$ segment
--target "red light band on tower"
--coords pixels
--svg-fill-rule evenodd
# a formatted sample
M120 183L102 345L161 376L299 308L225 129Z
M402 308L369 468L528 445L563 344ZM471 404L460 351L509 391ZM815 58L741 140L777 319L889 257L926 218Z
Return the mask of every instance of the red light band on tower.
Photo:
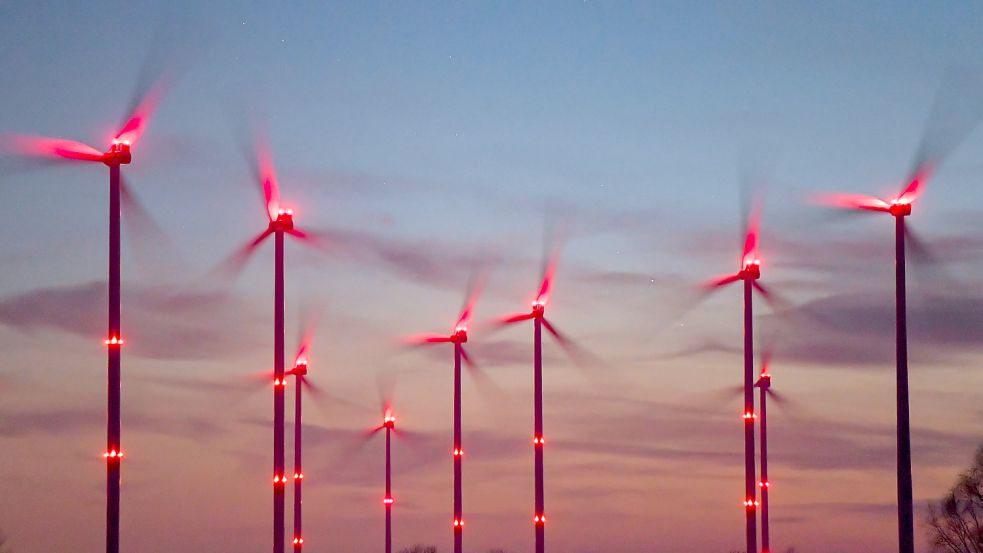
M116 336L112 336L104 341L104 344L108 346L119 346L123 345L124 341L123 339Z
M463 449L457 448L453 450L453 456L456 457L460 457L464 455Z

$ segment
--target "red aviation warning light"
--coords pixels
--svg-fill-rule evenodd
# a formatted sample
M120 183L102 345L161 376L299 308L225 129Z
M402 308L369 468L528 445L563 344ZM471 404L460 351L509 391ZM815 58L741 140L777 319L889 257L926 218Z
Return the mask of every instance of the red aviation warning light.
M127 164L131 163L130 141L126 140L114 139L108 151L103 155L102 162L108 166L115 165Z
M456 528L463 528L464 524L464 523L463 519L454 519L452 525Z
M462 457L464 453L462 448L455 448L453 451L453 456L456 457Z
M112 449L107 452L103 454L104 458L111 460L121 460L125 454L121 450L117 451L116 449Z
M537 525L545 525L546 521L546 516L542 514L538 514L533 517L534 524Z
M293 544L296 545L300 545L304 543L304 539L303 538L298 536L293 539Z
M125 341L121 338L116 336L112 336L109 338L104 340L104 344L111 347L118 347L123 345Z
M542 446L545 444L545 440L543 437L539 436L535 436L533 439L532 443L537 446Z
M394 499L391 497L384 497L383 502L386 505L390 505L394 504Z

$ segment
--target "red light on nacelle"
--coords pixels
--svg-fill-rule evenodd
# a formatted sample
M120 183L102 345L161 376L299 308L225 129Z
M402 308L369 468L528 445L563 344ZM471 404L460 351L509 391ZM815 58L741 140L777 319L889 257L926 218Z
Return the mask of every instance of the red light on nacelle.
M124 341L122 338L116 336L112 336L104 341L104 344L108 346L119 346L123 345Z
M453 451L453 456L458 457L460 457L464 455L463 449L457 448L456 447Z

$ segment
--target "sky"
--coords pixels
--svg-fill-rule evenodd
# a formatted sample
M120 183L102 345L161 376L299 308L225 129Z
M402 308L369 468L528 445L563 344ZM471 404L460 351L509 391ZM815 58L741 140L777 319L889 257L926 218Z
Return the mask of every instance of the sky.
M702 281L739 269L743 190L755 190L762 204L762 280L783 298L775 307L756 300L757 346L774 351L773 384L788 408L768 411L773 550L885 553L896 549L892 223L885 216L841 217L809 201L820 191L843 191L888 196L901 190L937 97L949 131L971 121L983 88L945 88L947 74L973 74L983 55L983 7L974 3L451 2L201 2L169 7L135 0L127 2L0 2L0 132L59 136L105 147L125 113L142 68L177 67L176 77L124 174L164 234L124 227L122 547L128 551L269 550L271 401L260 374L272 365L272 246L265 244L234 283L213 269L240 244L265 228L264 207L240 147L258 127L266 130L286 205L295 208L297 225L343 237L324 252L291 242L287 248L287 344L293 347L304 313L319 312L309 378L324 391L305 415L305 545L309 551L371 551L382 546L383 441L361 439L379 420L378 383L388 385L404 438L394 444L395 544L451 546L451 349L405 349L399 336L450 330L474 272L488 275L469 348L486 377L464 381L465 545L472 551L533 549L531 328L522 325L493 332L489 320L526 307L538 285L544 243L562 252L548 316L591 355L580 365L549 341L545 353L547 539L552 550L572 552L723 552L743 547L742 409L730 390L741 383L741 296L735 287L694 303ZM102 166L74 164L39 169L0 159L0 193L8 215L0 220L0 349L0 527L17 553L100 549L104 540L106 176ZM927 550L923 509L952 485L980 443L983 342L983 130L954 147L920 197L909 222L934 255L910 266L909 296L914 484L919 550Z

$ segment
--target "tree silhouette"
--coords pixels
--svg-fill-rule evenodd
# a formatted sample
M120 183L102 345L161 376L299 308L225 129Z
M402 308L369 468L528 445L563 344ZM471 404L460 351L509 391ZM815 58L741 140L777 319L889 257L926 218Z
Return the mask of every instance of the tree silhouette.
M940 502L929 505L928 525L934 550L949 553L983 553L983 444L975 454L972 466L960 476L957 482Z

